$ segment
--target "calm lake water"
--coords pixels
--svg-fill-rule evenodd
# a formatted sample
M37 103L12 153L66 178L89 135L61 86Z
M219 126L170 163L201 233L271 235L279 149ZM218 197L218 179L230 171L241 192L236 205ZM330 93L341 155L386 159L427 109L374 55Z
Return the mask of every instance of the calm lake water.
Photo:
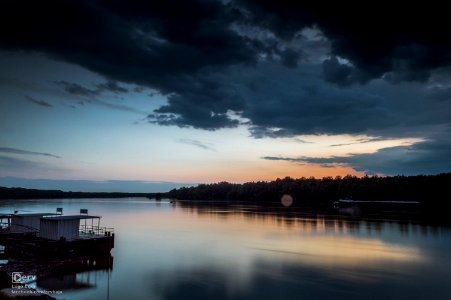
M406 221L370 221L346 219L334 216L304 216L287 208L276 213L260 210L253 206L211 207L184 207L164 201L159 202L139 198L127 199L80 199L8 201L0 203L0 213L10 213L15 210L22 212L54 212L57 207L63 207L65 214L77 214L80 208L88 208L90 214L103 216L102 225L115 228L116 244L112 252L114 258L113 269L77 273L73 277L79 286L75 289L66 286L58 299L289 299L451 299L451 231L449 227L428 226Z

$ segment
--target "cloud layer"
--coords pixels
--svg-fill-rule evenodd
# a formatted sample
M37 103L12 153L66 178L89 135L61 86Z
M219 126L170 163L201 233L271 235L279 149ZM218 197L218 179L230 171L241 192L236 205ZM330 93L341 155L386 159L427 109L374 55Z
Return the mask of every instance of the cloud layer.
M153 1L148 3L141 1L89 1L65 2L45 0L37 1L3 1L0 18L1 48L9 50L39 51L54 58L77 64L107 77L110 85L120 81L148 86L168 96L169 102L150 116L154 122L165 125L191 126L210 130L225 127L237 126L238 122L228 116L227 111L246 112L247 104L243 94L233 92L220 75L228 73L231 66L243 66L249 70L262 61L275 61L290 69L302 68L302 62L309 59L308 48L319 43L317 38L306 44L306 37L301 35L302 29L315 27L320 31L329 45L327 55L320 61L321 71L316 75L341 87L383 78L392 82L428 80L433 72L450 65L451 40L446 31L448 27L446 10L431 5L425 6L409 5L408 11L404 8L387 8L383 5L373 6L370 11L359 5L351 7L341 4L334 4L329 7L286 1L275 2L264 0L244 1ZM124 92L118 85L89 90L62 82L66 90L92 95L104 88ZM338 99L324 109L340 110L354 103L340 104ZM263 116L250 113L246 115L252 123L258 123ZM435 15L427 22L417 22L429 15ZM336 57L344 57L350 63L340 62ZM365 98L356 112L367 104ZM259 92L263 94L269 90L259 87ZM322 103L310 109L322 109Z
M401 175L432 174L445 173L451 171L451 144L448 133L436 135L433 139L421 142L408 146L399 146L380 149L374 153L354 154L350 154L346 156L318 157L291 157L269 156L261 158L267 160L273 160L288 161L294 163L304 164L308 163L313 164L318 164L324 167L332 167L335 165L345 165L353 168L358 171L368 174Z
M451 40L448 12L444 5L419 5L410 3L408 7L379 4L316 4L291 1L252 0L210 1L197 0L185 1L168 0L160 1L46 1L8 0L2 2L0 12L0 48L7 51L38 52L52 58L81 66L105 77L105 83L91 88L65 81L54 82L71 95L93 98L106 91L118 94L129 92L120 82L147 87L167 97L167 103L148 114L147 120L154 124L214 130L245 125L254 138L290 136L305 134L364 134L383 138L402 137L422 137L430 140L415 146L415 151L411 151L412 163L428 166L421 158L434 156L438 159L429 159L429 170L439 170L434 166L449 153L451 145L440 141L450 139L451 113ZM382 167L364 165L363 161L371 157L354 155L347 158L337 158L329 163L346 163L356 168L379 172ZM374 155L396 158L403 148L381 150ZM27 96L27 100L43 107L51 107L49 103ZM116 109L128 109L127 105L116 105ZM192 141L188 143L198 147L206 146ZM391 161L392 168L404 168ZM445 168L451 168L451 163L444 162ZM97 98L97 103L110 106Z

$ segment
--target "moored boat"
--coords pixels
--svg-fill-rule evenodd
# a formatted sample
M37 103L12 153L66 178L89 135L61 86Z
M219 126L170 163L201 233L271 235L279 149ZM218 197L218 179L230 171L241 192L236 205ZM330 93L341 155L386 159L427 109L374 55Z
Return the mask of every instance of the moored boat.
M417 212L420 208L421 202L417 201L379 200L365 200L343 199L339 199L333 203L334 208L341 213L353 215L359 215L363 213L396 213L394 214L412 213Z
M38 213L2 215L3 226L0 232L0 244L6 247L6 251L29 256L79 255L86 253L109 253L114 246L114 229L100 226L100 216L88 215L88 210L82 209L78 215L63 215L62 212L58 213Z

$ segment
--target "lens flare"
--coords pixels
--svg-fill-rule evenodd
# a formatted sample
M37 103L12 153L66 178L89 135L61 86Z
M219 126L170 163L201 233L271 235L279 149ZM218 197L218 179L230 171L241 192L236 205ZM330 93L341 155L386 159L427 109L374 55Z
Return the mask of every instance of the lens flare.
M281 197L281 202L283 206L288 207L290 207L293 203L293 197L291 195L285 194Z

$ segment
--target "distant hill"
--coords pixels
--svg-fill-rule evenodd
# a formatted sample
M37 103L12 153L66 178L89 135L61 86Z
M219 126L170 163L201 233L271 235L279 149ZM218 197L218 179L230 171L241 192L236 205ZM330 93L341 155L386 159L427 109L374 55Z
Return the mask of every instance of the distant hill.
M59 190L40 190L34 189L16 188L12 188L0 187L0 199L47 199L70 198L116 198L139 197L144 197L155 198L161 195L160 193L130 193L108 192L66 192Z

